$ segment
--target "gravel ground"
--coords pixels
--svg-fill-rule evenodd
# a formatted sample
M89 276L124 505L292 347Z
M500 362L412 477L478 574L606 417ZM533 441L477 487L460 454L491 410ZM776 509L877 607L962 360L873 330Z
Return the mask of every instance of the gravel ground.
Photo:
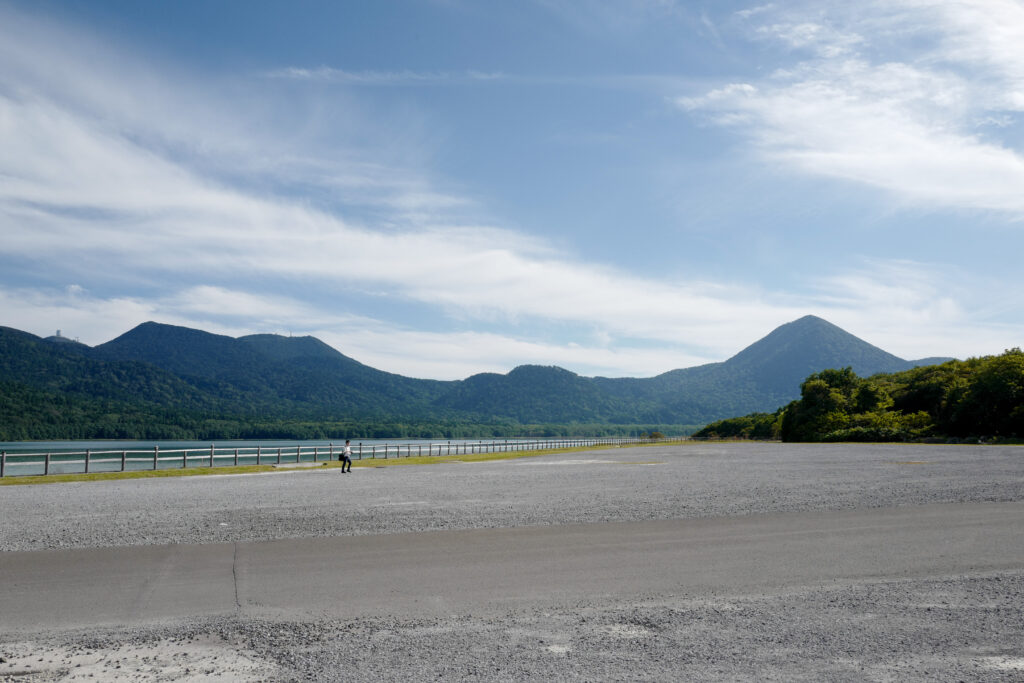
M250 681L528 680L877 681L1024 681L1021 604L1024 594L1024 575L1017 573L841 586L763 596L654 596L618 602L603 600L481 617L470 614L428 619L404 619L386 616L358 621L273 621L228 617L133 629L45 634L30 640L0 641L0 681Z
M240 615L83 632L0 635L0 681L141 680L604 680L1024 681L1024 569L991 574L914 577L899 581L860 581L760 595L632 595L539 606L501 614L467 613L427 619L400 618L382 606L378 617L348 622L318 620L272 621ZM944 503L1024 500L1024 448L1007 447L733 444L690 444L683 446L620 449L488 463L364 469L343 475L336 469L255 476L226 476L0 488L0 550L236 541L490 527L704 517Z
M817 510L835 510L953 502L994 502L1024 500L1024 447L943 446L727 444L692 443L662 447L626 448L482 463L355 469L349 475L332 468L257 475L148 479L0 488L0 551L79 547L253 541L297 537L338 536L453 529L707 517Z

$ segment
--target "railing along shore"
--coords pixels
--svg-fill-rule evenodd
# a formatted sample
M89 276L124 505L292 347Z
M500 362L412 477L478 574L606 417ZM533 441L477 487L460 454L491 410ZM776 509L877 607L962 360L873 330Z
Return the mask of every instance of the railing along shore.
M16 453L0 452L0 477L151 470L196 467L215 467L337 461L344 448L341 444L330 443L326 445L262 446L237 447L233 446L163 449L158 445L145 449L54 451L31 453ZM435 443L397 443L351 444L353 460L476 454L541 450L556 450L584 447L660 443L688 440L690 436L653 439L642 437L596 438L470 441L451 441Z

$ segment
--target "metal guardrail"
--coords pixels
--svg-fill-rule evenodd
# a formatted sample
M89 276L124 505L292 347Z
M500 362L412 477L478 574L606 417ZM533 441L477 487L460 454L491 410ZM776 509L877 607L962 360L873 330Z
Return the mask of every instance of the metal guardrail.
M338 460L345 447L331 443L326 446L304 446L300 444L286 447L218 447L213 443L207 448L161 449L159 445L143 450L111 450L51 451L35 453L16 453L0 452L0 477L101 472L116 472L197 467L213 467L331 461ZM546 439L531 440L453 441L438 443L389 443L351 446L353 460L507 452L573 448L606 445L621 445L682 441L690 437L654 439L639 437L620 438ZM21 471L15 475L13 468Z

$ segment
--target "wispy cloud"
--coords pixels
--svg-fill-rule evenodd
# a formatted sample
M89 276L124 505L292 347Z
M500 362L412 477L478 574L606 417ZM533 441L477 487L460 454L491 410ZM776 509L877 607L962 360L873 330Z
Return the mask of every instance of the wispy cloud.
M678 98L677 104L688 111L705 113L718 123L735 127L750 138L764 156L806 173L843 179L877 187L904 201L929 206L999 210L1024 218L1024 156L1009 137L997 138L999 128L978 129L979 122L1001 121L1004 126L1012 125L1005 112L1019 108L1024 78L1024 10L1019 3L997 0L950 3L909 0L905 2L800 7L768 10L747 16L756 34L811 53L806 59L763 80L728 84L699 96ZM937 46L904 59L893 58L886 49L889 39L910 34L929 39Z
M267 78L361 86L416 86L485 83L505 80L508 76L495 72L484 72L469 70L457 73L449 72L420 72L411 70L391 71L352 71L325 66L314 68L286 67L269 71L265 74Z
M669 93L694 85L695 79L672 73L613 73L594 75L523 74L519 73L487 72L468 70L461 72L421 72L409 70L391 71L352 71L325 66L315 68L299 67L285 67L268 71L262 75L269 79L332 85L357 86L406 86L410 87L480 85L543 87L569 86L574 87L642 92Z

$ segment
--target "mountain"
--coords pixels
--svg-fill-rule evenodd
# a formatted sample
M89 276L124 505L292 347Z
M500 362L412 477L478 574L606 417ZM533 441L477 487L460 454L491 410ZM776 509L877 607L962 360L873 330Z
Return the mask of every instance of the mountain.
M91 348L83 344L46 341L28 333L0 326L0 381L11 384L28 386L41 391L85 397L144 403L153 406L176 407L185 403L194 405L200 410L210 410L217 403L206 394L178 376L147 363L133 362L109 363L91 358Z
M864 341L819 317L809 315L795 321L782 325L760 340L742 350L722 365L748 377L767 390L783 394L791 393L794 386L812 373L827 368L836 367L835 363L842 362L841 367L850 366L859 376L868 376L881 372L895 372L911 368L912 364Z
M921 365L945 362L949 358L937 358L924 361L907 361L866 342L819 317L809 315L783 325L722 363L703 366L688 377L691 390L701 388L712 391L716 388L728 387L734 398L733 415L775 408L799 397L799 386L808 375L825 369L849 367L862 377L905 370ZM681 387L677 384L673 389L678 392Z
M828 368L852 366L857 373L865 376L909 368L922 363L903 360L876 347L815 316L807 316L781 326L725 361L670 371L649 379L618 379L596 378L606 391L627 397L633 406L641 409L641 416L650 420L664 422L686 417L687 423L696 424L758 411L771 411L799 397L799 386L808 375Z
M81 342L62 336L58 330L56 335L54 335L44 338L49 342L67 344L81 348L88 348L87 345L81 343Z
M115 361L133 360L148 363L179 375L210 379L229 378L237 381L250 374L248 370L252 365L261 366L267 361L264 356L237 339L194 329L151 322L146 322L110 341L94 347L92 357L104 360ZM260 387L264 381L259 380L254 383Z
M948 360L906 361L874 346L816 316L806 316L778 328L724 362L670 371L652 378L586 378L557 367L522 366L505 375L484 372L457 383L440 400L441 405L481 415L508 418L524 423L573 421L618 424L698 424L757 411L771 411L799 397L799 385L810 374L829 368L851 367L861 376L904 370L919 365Z
M448 383L408 378L374 369L353 360L313 337L295 338L264 334L235 338L182 327L148 322L93 350L94 357L110 361L139 361L154 365L184 378L221 396L230 396L234 402L250 401L252 405L276 404L296 414L305 413L320 417L342 415L363 417L393 415L424 417L438 417L429 404Z
M523 365L506 374L484 373L472 376L454 386L437 402L447 407L483 416L513 419L521 423L609 422L610 416L619 410L620 398L606 392L594 381L558 367Z
M214 433L210 424L361 423L385 421L390 425L430 423L473 425L592 424L628 426L655 425L700 425L718 419L759 411L770 412L798 397L800 384L811 372L849 366L861 376L907 369L931 361L905 361L854 336L820 318L808 316L781 326L724 362L674 370L649 378L584 377L559 367L523 365L506 374L482 373L460 381L441 381L410 378L366 366L312 337L289 337L262 334L236 338L149 321L95 348L53 337L46 340L7 327L0 330L0 439L7 425L16 423L32 434L32 421L40 406L63 405L62 411L49 410L47 434L60 438L61 412L77 417L66 421L85 430L93 419L108 425L170 425L196 434Z

